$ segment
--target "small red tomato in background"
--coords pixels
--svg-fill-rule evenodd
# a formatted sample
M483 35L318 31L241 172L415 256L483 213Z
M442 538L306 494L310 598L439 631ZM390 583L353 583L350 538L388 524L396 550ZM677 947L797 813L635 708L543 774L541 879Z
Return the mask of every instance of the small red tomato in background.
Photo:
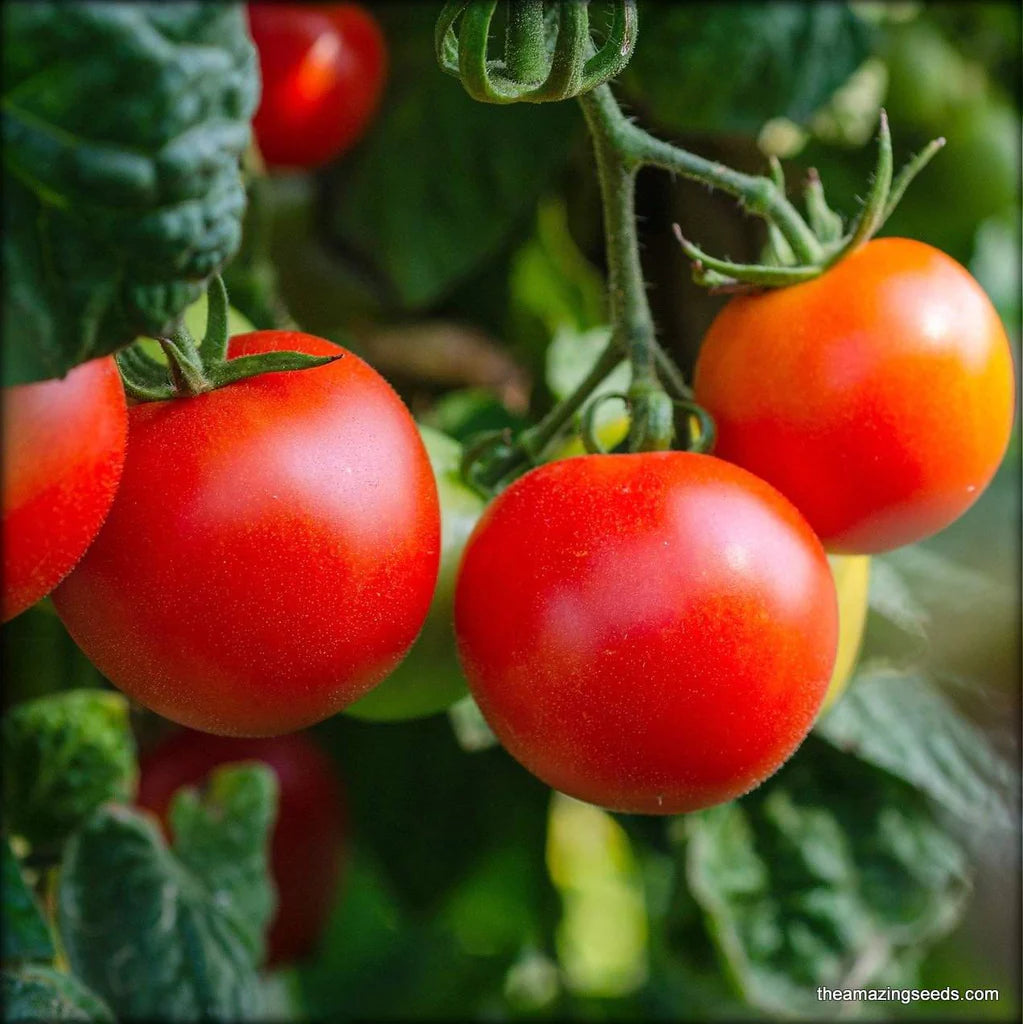
M964 268L937 249L913 240L888 238L872 241L813 281L732 300L717 317L704 340L695 371L696 399L713 414L719 432L715 454L765 478L795 503L830 550L847 553L876 553L924 539L950 524L972 505L993 477L1006 448L1012 424L1014 392L1012 359L1007 335L988 297Z
M797 510L769 485L736 466L710 456L666 451L639 455L582 456L545 464L516 481L491 504L468 542L457 582L455 620L460 655L473 695L488 722L509 753L545 782L566 794L614 810L637 813L679 813L723 802L746 792L775 771L804 739L825 696L835 658L838 631L836 590L823 548Z
M277 908L269 930L267 966L291 962L309 953L324 929L342 876L346 835L346 810L343 790L330 758L303 734L257 739L232 739L183 730L168 737L140 758L138 804L156 813L165 824L172 796L180 787L200 785L214 769L230 763L249 760L264 761L275 773L278 784L278 813L271 840L270 867L277 890Z
M96 667L124 692L160 715L202 731L239 736L277 735L303 728L340 710L369 691L393 669L414 641L430 606L438 571L440 535L438 497L430 462L414 420L388 383L360 358L324 340L292 331L265 331L234 336L230 356L291 349L315 355L341 355L334 362L309 369L261 374L199 396L135 405L129 411L129 443L119 495L90 551L54 594L55 605L70 633Z
M2 620L6 622L49 593L74 566L97 533L111 506L121 475L125 452L127 417L125 396L114 359L105 357L75 367L65 378L8 387L2 393L3 429L3 593Z
M361 137L378 106L386 71L386 49L383 35L374 17L359 4L254 3L248 6L250 30L259 54L262 83L261 102L252 123L261 155L268 166L278 168L315 168L340 155Z

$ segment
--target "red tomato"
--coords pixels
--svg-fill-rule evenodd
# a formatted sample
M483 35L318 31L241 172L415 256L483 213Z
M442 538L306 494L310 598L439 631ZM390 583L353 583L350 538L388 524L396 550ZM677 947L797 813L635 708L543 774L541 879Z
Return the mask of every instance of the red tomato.
M346 828L344 793L329 758L304 734L259 739L232 739L184 730L169 737L141 758L138 803L161 817L165 826L172 795L183 786L199 786L214 769L233 762L258 759L273 769L278 781L278 812L270 849L270 867L277 890L277 907L268 936L268 967L297 960L310 952L326 924L342 874Z
M386 53L384 37L374 17L358 4L253 3L248 6L250 30L258 51L262 78L262 97L253 124L262 157L270 167L311 168L324 164L349 148L363 133L377 107L385 78Z
M889 238L872 241L818 278L807 283L731 300L713 323L703 343L695 374L696 399L714 415L718 430L716 454L765 478L795 503L830 550L847 553L876 553L923 539L950 524L974 502L993 477L1007 444L1013 416L1013 370L1008 338L990 301L967 271L939 250L912 240Z
M662 453L575 457L541 466L516 481L488 508L467 545L456 590L455 623L462 663L479 708L507 750L542 781L574 797L620 812L673 814L716 804L744 793L774 772L805 738L827 689L836 652L838 623L835 587L822 546L794 507L765 482L717 458L691 453Z
M97 533L111 507L124 463L127 423L126 402L116 364L109 356L77 366L65 378L9 387L3 391L3 592L2 619L6 622L49 593L74 566Z
M129 409L129 444L122 483L106 524L87 555L53 596L62 620L89 658L119 688L158 714L208 732L241 736L274 735L293 731L331 715L369 691L398 663L422 627L437 577L440 533L437 492L427 454L411 416L386 381L362 360L327 341L296 332L270 331L239 335L230 340L232 357L283 348L344 358L316 368L260 375L193 398L140 404Z

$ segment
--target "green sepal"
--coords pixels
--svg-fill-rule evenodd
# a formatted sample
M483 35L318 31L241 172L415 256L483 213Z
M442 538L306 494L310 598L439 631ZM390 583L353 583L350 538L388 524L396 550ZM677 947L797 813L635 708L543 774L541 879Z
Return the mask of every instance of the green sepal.
M842 237L843 222L840 215L831 209L827 203L822 182L816 169L812 167L808 173L804 197L811 227L822 243L828 244L836 242Z
M210 367L207 371L211 390L242 380L267 373L310 369L332 363L344 357L344 352L337 355L320 357L304 353L289 351L273 351L235 358Z
M342 358L344 353L322 357L294 351L270 351L231 359L227 358L229 339L229 298L222 278L218 275L212 280L207 293L207 321L203 339L198 343L183 324L169 336L157 339L166 359L166 364L154 359L137 343L118 353L116 358L126 392L137 403L196 396L245 379L266 373L302 370L328 364Z
M886 112L881 110L878 138L878 158L868 195L860 212L846 236L840 241L837 248L825 261L824 268L833 265L868 241L884 223L892 183L893 161L891 137Z
M737 284L743 284L761 287L779 287L804 282L821 274L820 266L774 266L759 264L740 264L710 256L683 236L680 227L675 223L673 230L683 250L694 264L694 278L698 283L721 287Z

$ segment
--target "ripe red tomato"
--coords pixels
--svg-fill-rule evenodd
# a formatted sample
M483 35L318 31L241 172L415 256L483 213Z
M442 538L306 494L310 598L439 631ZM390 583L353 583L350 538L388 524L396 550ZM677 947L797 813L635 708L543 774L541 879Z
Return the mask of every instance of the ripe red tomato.
M262 78L262 97L252 126L263 158L270 167L311 168L326 163L350 147L362 135L378 105L386 72L385 39L372 14L358 4L253 3L248 6L250 30L258 51Z
M713 323L703 343L695 374L696 399L714 415L718 430L716 454L765 478L795 503L830 550L848 553L875 553L918 541L948 526L974 502L992 478L1006 447L1012 423L1014 387L1011 355L1007 335L989 299L965 269L937 249L909 239L886 238L870 242L818 278L795 286L731 300Z
M97 533L113 502L124 462L127 425L126 401L116 365L110 356L76 366L65 378L4 388L3 396L3 592L2 619L6 622L49 593L74 566Z
M427 454L411 416L386 381L362 360L327 341L297 332L265 331L233 337L231 357L282 349L344 357L326 366L256 376L197 397L136 405L129 410L129 444L122 483L107 522L87 555L53 596L62 621L90 659L119 688L160 715L208 732L242 737L288 733L327 717L362 696L391 671L415 639L429 607L438 571L440 532L437 492Z
M214 769L233 762L258 759L273 769L278 781L278 812L270 849L270 867L277 890L277 908L268 934L268 967L297 960L310 952L326 924L342 874L346 834L346 810L343 790L329 758L308 738L301 734L259 739L232 739L183 730L165 739L140 759L138 804L157 813L166 828L167 814L173 794L183 786L199 786Z
M838 626L835 588L823 548L796 509L769 485L723 460L692 453L662 453L575 457L541 466L516 481L490 505L468 543L457 583L455 617L460 656L473 694L490 726L511 754L549 785L579 799L618 811L672 814L713 805L744 793L774 772L806 736L827 689L836 653Z

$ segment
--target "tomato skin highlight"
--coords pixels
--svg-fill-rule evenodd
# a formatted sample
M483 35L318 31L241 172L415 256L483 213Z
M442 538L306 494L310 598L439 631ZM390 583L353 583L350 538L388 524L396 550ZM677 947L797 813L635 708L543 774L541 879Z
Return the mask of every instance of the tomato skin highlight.
M988 297L964 268L934 247L903 238L874 239L814 281L731 300L709 328L696 365L695 398L713 414L719 431L715 453L770 481L801 510L829 550L841 553L878 553L923 539L948 526L971 506L991 480L1006 449L1013 419L1014 387L1011 351L1006 333Z
M456 589L455 618L461 661L479 708L509 753L549 785L576 798L620 812L678 814L722 802L746 792L774 772L804 739L825 696L835 657L838 632L836 591L824 551L799 513L769 485L730 463L696 453L661 453L580 456L546 464L518 479L489 506L467 545Z
M270 868L277 890L277 908L269 929L267 944L267 967L293 962L310 952L324 929L343 874L347 833L347 815L344 791L330 758L303 733L271 738L235 739L182 730L166 738L141 757L137 803L158 815L166 831L170 800L181 786L200 786L214 769L236 762L254 760L265 762L275 773L278 784L278 810L269 853Z
M104 528L87 556L53 596L59 615L91 661L123 692L162 716L206 732L240 736L275 735L299 729L339 711L384 678L410 647L426 616L437 577L440 537L437 493L429 461L412 417L386 381L362 360L327 341L296 332L268 331L236 336L229 345L232 358L278 348L343 357L326 366L260 375L193 398L141 404L129 409L129 441L122 486Z
M74 566L100 529L114 499L124 462L127 427L126 400L115 362L109 356L74 367L65 378L14 386L3 391L3 592L2 621L7 622L49 593Z
M351 147L363 134L377 108L383 88L387 62L386 43L376 19L363 7L353 3L308 5L289 3L254 3L248 5L250 31L258 51L262 81L261 101L252 124L263 160L272 168L312 168L322 166Z

